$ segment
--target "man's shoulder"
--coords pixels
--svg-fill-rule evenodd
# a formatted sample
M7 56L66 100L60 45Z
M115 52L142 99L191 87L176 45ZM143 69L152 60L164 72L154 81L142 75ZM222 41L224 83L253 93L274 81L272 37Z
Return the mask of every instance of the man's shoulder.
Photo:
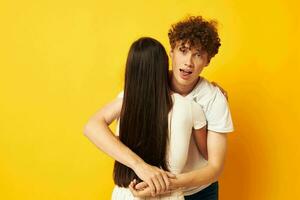
M194 99L203 99L208 100L214 97L218 91L218 88L211 83L210 81L203 77L200 77L199 81L191 93Z
M203 78L200 84L197 85L196 91L194 94L194 99L197 103L201 105L205 114L207 120L208 126L208 130L210 130L216 132L224 133L233 131L233 125L230 112L226 98L218 87L209 82L207 79Z

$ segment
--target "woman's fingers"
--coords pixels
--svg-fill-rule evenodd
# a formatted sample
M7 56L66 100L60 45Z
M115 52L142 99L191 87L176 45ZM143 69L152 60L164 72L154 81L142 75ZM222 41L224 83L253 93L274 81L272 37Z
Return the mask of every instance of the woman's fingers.
M154 194L152 191L152 196L154 196L161 191L161 184L158 177L157 178L157 174L155 174L152 178L152 180L155 186L155 189Z
M170 178L176 178L176 175L170 172L166 171L167 177Z
M131 181L130 185L129 183L129 188L131 192L134 196L135 197L147 197L161 195L165 195L170 194L172 190L171 191L171 186L170 184L170 188L163 191L162 189L160 192L156 192L155 195L152 194L150 188L147 183L143 181L144 182L136 183L136 180L133 181ZM170 173L171 178L176 176ZM168 182L171 182L169 179ZM165 174L166 175L167 175L166 171Z
M152 197L153 196L155 196L156 190L156 186L154 182L153 183L152 179L146 181L150 189Z
M129 188L134 197L149 197L151 194L150 188L148 187L143 190L139 190L135 189L136 184L132 181L129 185Z
M164 177L162 176L164 176L164 172L160 173L159 173L156 178L157 178L158 181L160 185L160 189L156 191L156 194L159 194L165 191L167 186L167 182L166 184Z
M151 191L152 196L162 193L168 190L170 184L169 177L174 177L174 175L154 166L152 166L144 162L143 162L136 165L135 164L134 170L138 177L145 182L146 182L149 187L148 189Z
M133 195L133 196L137 197L138 193L137 192L134 188L134 181L131 181L129 185L129 188L131 192Z
M165 187L164 191L167 191L169 189L170 183L169 181L167 172L163 171L162 176L164 182L166 187Z

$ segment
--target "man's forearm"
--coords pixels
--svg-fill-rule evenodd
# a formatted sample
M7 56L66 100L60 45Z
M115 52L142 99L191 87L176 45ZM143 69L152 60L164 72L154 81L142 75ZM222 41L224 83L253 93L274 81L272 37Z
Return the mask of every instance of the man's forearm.
M199 187L213 182L216 181L221 173L222 170L219 168L208 164L204 167L200 169L178 175L177 178L172 180L172 184L174 185L174 188L184 188Z

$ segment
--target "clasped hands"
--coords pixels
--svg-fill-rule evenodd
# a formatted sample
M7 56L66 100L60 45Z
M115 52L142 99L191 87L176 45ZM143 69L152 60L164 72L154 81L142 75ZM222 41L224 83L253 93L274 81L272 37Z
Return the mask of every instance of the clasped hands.
M138 183L134 178L129 185L129 188L134 197L146 197L153 196L151 197L162 195L166 195L179 188L175 184L176 177L175 175L169 172L159 168L155 166L152 166L148 164L143 162L136 165L133 170L134 170L137 176L143 181L139 183Z

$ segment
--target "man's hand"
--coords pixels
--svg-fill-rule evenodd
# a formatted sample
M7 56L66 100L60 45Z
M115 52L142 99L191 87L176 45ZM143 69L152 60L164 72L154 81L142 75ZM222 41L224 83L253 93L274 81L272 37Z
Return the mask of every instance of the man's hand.
M214 86L218 87L225 97L226 97L226 98L228 102L228 95L226 91L219 85L215 82L211 82Z
M174 177L176 176L171 173L154 166L152 166L144 162L138 163L140 164L135 165L133 169L137 176L146 183L149 188L147 189L150 190L152 196L163 193L169 189L169 187L170 183L169 178L176 178Z

